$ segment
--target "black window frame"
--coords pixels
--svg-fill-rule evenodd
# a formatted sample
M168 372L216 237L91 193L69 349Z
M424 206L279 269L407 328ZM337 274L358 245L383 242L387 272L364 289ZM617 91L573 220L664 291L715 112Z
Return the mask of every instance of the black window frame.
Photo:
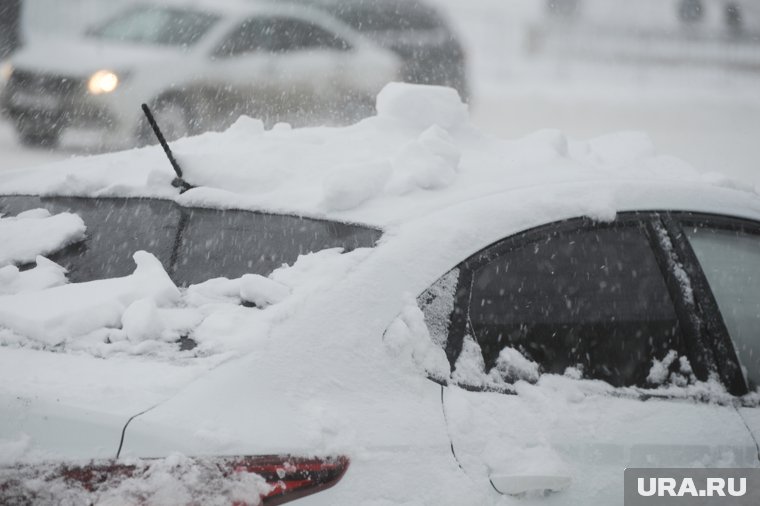
M703 271L680 225L697 220L702 224L719 225L737 230L748 229L760 234L760 222L714 214L673 211L633 211L618 213L613 221L601 221L586 217L572 218L534 227L499 240L475 253L455 267L460 273L455 292L455 299L445 351L452 371L462 350L465 335L473 335L468 315L475 272L482 266L503 254L545 238L572 231L605 228L640 227L647 237L669 293L680 325L687 356L697 377L703 379L716 374L730 395L740 397L749 392L741 371L736 353L721 314ZM638 398L642 400L671 397L642 390ZM477 387L458 385L472 391L494 391L493 387ZM515 393L509 389L499 391L503 393ZM433 380L441 384L440 379Z
M702 304L708 333L711 339L716 366L721 380L731 394L737 396L747 395L750 391L742 372L741 366L730 335L715 297L706 276L692 247L685 234L684 227L691 226L701 226L739 232L744 232L760 236L760 223L749 219L708 213L686 212L672 212L664 214L664 221L674 240L674 246L684 259L684 265L691 280L695 297Z

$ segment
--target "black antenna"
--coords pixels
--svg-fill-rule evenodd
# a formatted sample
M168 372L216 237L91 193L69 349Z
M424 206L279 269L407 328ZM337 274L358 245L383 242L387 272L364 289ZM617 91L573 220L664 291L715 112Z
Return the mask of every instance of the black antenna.
M174 156L151 111L147 104L143 103L142 105L142 109L156 137L163 149L177 176L172 182L172 186L179 188L181 193L193 188L193 186L186 182L183 178L183 172L178 162Z

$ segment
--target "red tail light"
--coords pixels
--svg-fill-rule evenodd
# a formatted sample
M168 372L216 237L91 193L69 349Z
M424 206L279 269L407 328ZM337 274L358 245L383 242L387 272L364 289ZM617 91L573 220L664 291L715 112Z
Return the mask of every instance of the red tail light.
M270 506L282 504L329 488L336 484L344 475L350 462L347 457L341 456L327 459L317 459L270 457L245 457L241 459L232 459L226 464L233 467L233 472L240 472L256 474L264 478L273 488L262 498L265 505Z
M322 491L335 485L344 475L349 465L349 459L343 456L324 458L303 458L288 456L258 456L189 458L175 456L164 459L145 459L128 463L106 462L94 462L79 466L59 464L20 465L0 469L0 504L55 504L61 497L62 492L75 503L97 503L103 497L119 498L121 494L140 505L149 505L153 502L166 503L166 490L160 491L162 486L172 491L181 490L176 504L202 504L224 498L233 506L280 505ZM248 489L239 487L241 483L248 484ZM241 498L241 489L246 496Z

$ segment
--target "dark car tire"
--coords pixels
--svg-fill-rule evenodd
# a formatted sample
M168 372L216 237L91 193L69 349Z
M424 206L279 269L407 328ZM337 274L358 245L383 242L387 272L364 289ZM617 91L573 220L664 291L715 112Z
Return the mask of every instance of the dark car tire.
M681 22L688 24L693 24L702 21L704 17L704 5L702 0L681 0L678 6L678 15Z

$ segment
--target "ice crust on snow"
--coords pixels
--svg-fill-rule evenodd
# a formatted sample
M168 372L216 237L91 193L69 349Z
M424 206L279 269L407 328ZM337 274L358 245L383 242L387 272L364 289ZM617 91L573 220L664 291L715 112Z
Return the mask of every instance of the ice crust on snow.
M418 297L417 302L424 316L426 325L429 330L432 341L441 348L445 348L447 343L451 315L455 305L455 296L460 272L457 267L443 276L422 294Z
M0 267L13 264L24 264L34 262L39 255L47 255L55 252L71 244L84 239L86 227L83 221L79 216L69 213L62 213L52 216L46 209L37 209L24 212L14 217L6 217L0 216Z
M138 196L174 199L182 205L259 210L328 218L387 227L466 200L516 188L530 188L553 183L615 181L626 179L690 182L752 191L728 178L701 176L685 162L657 154L652 142L644 132L613 133L591 140L572 140L559 130L542 130L519 139L505 140L488 136L470 125L467 107L454 90L432 86L390 83L377 98L377 115L347 127L279 128L265 130L259 120L243 117L224 133L208 133L174 142L173 149L182 162L186 179L196 187L181 196L171 185L173 175L159 147L66 161L44 167L4 172L0 178L0 194L31 194L85 196ZM578 201L580 214L605 205L614 216L614 202L604 201L610 197L588 195L584 202Z
M444 350L433 342L422 312L413 298L409 297L401 314L390 325L384 336L384 341L391 354L417 369L439 380L447 380L450 375L450 368Z

